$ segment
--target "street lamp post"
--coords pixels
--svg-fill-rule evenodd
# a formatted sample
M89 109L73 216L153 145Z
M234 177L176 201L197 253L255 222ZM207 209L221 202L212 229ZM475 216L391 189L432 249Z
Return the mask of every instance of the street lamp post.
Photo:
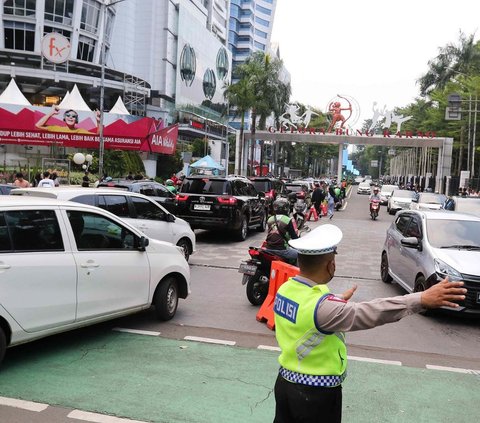
M106 31L107 27L107 9L112 6L126 0L105 0L103 8L103 22L102 39L100 61L101 59L101 69L100 92L100 105L99 140L99 178L103 178L104 158L104 106L105 86L104 88L105 80L105 65L106 45L105 41L107 33Z

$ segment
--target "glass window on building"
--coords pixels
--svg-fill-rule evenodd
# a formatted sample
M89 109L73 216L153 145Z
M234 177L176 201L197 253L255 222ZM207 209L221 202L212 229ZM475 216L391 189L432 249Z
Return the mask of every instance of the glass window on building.
M79 38L77 54L77 59L86 61L93 62L96 41L88 37L80 35Z
M66 25L72 25L73 11L74 4L74 0L45 0L45 12L44 16L46 21L55 22Z
M107 10L107 16L106 25L105 38L107 43L110 43L111 41L112 29L113 31L114 16L115 16L112 10L108 9Z
M27 51L34 51L35 25L22 22L4 21L5 48L10 49L20 50Z
M84 0L82 5L81 22L80 27L84 30L93 33L97 33L100 13L100 3L94 0Z
M267 36L267 33L259 30L257 28L255 31L255 35L260 36L258 37L265 38L266 40Z
M71 38L71 31L62 29L61 28L57 28L50 26L44 26L44 35L47 34L54 32L58 33L66 37L66 38L70 40Z
M268 28L270 25L270 23L268 21L258 17L257 15L255 18L255 22L260 24L260 25L264 26Z
M255 41L254 44L256 48L260 50L265 51L266 46L263 44L259 42Z
M257 4L256 6L256 10L266 15L271 15L271 10L261 6Z
M4 13L10 15L29 17L35 17L35 12L36 0L4 0Z

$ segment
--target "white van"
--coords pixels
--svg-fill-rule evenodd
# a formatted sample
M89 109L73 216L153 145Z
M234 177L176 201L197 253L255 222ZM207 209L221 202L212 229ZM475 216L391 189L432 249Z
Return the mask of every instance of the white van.
M10 196L0 196L0 362L4 356L6 348L50 335L140 311L154 306L157 318L167 320L173 318L176 312L179 298L186 298L190 292L190 271L181 249L170 243L146 238L143 233L108 211L78 203L42 197Z
M119 189L105 188L64 187L52 188L19 188L11 191L11 195L24 195L46 197L77 202L99 207L109 211L144 232L148 236L163 241L170 242L182 248L187 262L190 255L195 252L196 237L188 222L173 215L155 201L145 195Z

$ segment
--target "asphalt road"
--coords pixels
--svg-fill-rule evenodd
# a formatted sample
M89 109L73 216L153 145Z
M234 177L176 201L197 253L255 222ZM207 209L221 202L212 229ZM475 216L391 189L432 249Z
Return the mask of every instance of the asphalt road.
M252 232L245 242L232 242L222 234L197 230L197 252L191 257L192 295L180 303L175 319L166 323L155 322L151 311L73 332L52 337L9 350L0 372L0 423L48 423L89 421L115 423L135 420L145 422L267 422L272 420L274 405L272 390L276 372L278 352L273 332L254 318L258 310L248 302L238 269L239 262L247 258L248 245L260 245L266 234ZM414 315L394 324L347 335L350 361L348 378L344 385L344 422L405 422L476 421L475 405L480 399L478 387L480 329L477 321L442 315L425 316ZM383 284L380 279L380 253L386 229L394 219L383 209L377 222L369 218L367 196L357 195L354 189L344 210L337 213L330 222L324 218L308 224L312 227L331 222L343 229L344 237L338 251L336 276L331 283L331 291L341 292L356 282L359 286L353 300L360 301L377 297L404 294L403 290L395 284Z

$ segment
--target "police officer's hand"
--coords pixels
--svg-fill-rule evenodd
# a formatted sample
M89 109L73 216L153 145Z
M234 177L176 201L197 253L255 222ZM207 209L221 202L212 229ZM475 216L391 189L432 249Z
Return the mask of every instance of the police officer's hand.
M452 301L460 301L464 299L467 291L465 288L461 288L464 283L462 282L449 282L447 278L424 291L421 296L421 302L423 307L428 308L437 308L442 306L453 307L458 307L459 305Z
M345 291L342 295L342 297L343 299L348 301L353 295L357 288L357 285L354 285L349 289Z

